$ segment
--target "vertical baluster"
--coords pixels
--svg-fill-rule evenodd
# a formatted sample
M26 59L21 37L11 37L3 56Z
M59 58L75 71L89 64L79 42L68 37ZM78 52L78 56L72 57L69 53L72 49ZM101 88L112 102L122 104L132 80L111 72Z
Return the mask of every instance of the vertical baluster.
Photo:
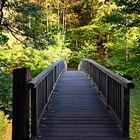
M85 61L85 71L87 74L87 63Z
M90 63L88 63L88 75L90 78Z
M43 100L43 79L42 81L39 85L38 88L39 86L39 93L38 98L39 96L38 100L39 108L39 117L40 115L40 114L44 105Z
M52 71L53 82L52 82L54 86L55 82L55 66L54 69Z
M121 97L121 85L119 85L119 112L120 120L122 120L122 115L121 112L122 114L121 110L122 106Z
M31 107L32 105L31 112L31 132L32 136L34 136L38 135L38 125L39 127L38 120L38 110L39 112L38 107L38 88L36 87L37 88L32 88L31 91Z
M101 72L100 70L96 70L98 71L98 94L101 94L101 81L102 77Z
M44 106L45 106L46 102L45 98L46 100L46 77L43 81L42 85L43 89L43 93L42 100L43 103L42 110Z
M55 65L54 72L54 79L55 83L57 79L56 73L56 69L57 67Z
M51 90L50 93L52 91L53 87L53 70L49 73L51 74L50 79L51 77Z
M86 72L85 67L86 69L86 64L84 60L83 62L83 67L84 65L83 70L85 72Z
M91 80L91 63L89 63L89 76Z
M113 85L114 89L113 93L114 99L113 103L115 103L113 105L115 106L113 108L116 115L116 84L114 80L113 81Z
M119 118L119 83L117 83L117 114Z
M115 102L116 100L116 113L118 117L118 83L116 81L116 97Z
M46 94L46 98L45 99L47 104L48 102L48 74L45 79L46 81L46 86L45 84L46 89L46 93L44 94Z
M112 78L112 97L113 101L112 99L112 106L115 113L115 82Z
M110 87L109 91L110 95L109 93L110 103L111 108L112 106L112 80L113 79L109 78L110 79L109 83L109 87Z
M56 67L56 77L58 77L58 64Z
M93 67L91 63L91 75L90 75L92 82L93 80Z
M113 78L113 95L114 99L113 104L114 107L113 107L115 114L116 112L116 84Z
M106 106L108 110L109 98L109 78L107 74L106 76L106 86L105 84L106 88Z
M39 93L37 101L38 107L38 119L40 114L41 108L41 103L42 105L41 96L42 94L41 89L42 91L41 82L37 87L37 89Z
M50 74L49 72L47 81L47 85L48 91L47 89L48 95L48 101L50 97Z
M61 68L59 63L58 66L58 76L60 73L60 68Z
M111 79L112 78L108 77L109 81L108 88L109 97L108 95L109 100L108 102L110 106L112 102L111 99Z
M47 76L47 103L49 99L49 81L50 83L49 78L49 73Z
M97 81L96 81L98 88L98 94L100 94L100 82L99 84L100 80L100 71L97 67L96 70L97 75L94 75L97 77Z
M110 85L111 89L110 87L111 93L110 91L111 104L112 110L113 108L113 82L111 77L110 80Z

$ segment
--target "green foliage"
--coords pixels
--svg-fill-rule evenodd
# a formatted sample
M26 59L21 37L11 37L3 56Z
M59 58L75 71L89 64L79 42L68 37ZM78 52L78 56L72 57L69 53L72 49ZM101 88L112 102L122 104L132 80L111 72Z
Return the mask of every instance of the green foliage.
M104 25L97 24L94 24L90 25L78 28L74 30L74 29L68 32L67 31L66 38L70 42L68 47L73 51L82 52L83 56L88 58L93 59L99 62L101 61L99 60L106 60L108 57L109 51L113 49L108 47L111 45L108 45L113 43L111 43L112 39L112 35L113 36L111 31L111 27L110 26L106 24ZM70 58L72 59L76 58L74 57L75 58Z
M107 16L106 15L105 21L109 23L113 23L111 24L115 23L114 24L124 25L126 22L126 18L122 15L119 13L112 13L111 15Z
M12 86L11 84L12 80L10 75L2 72L0 72L0 110L4 111L7 115L8 113L10 117L12 114Z
M53 44L55 43L53 39L50 38L50 36L47 31L46 21L45 16L46 18L45 11L45 7L36 3L22 2L16 2L17 7L16 5L15 9L16 13L17 13L14 20L16 24L15 26L21 33L22 31L25 37L25 44L29 44L28 45L33 47L37 49L43 49L45 48L47 44Z
M0 139L3 140L5 137L7 130L8 122L7 118L3 112L1 110L0 113Z
M130 98L131 96L130 109L131 107L130 112L130 136L132 140L138 140L140 137L140 132L139 134L140 130L140 120L139 122L140 118L139 119L140 115L140 109L139 111L140 101L139 103L140 99L140 95L139 97L140 89L140 81L138 80L136 80L134 81L135 85L135 89L131 90L131 92L130 96L131 94Z
M4 46L0 48L0 70L1 68L0 77L0 109L2 110L11 117L12 113L11 105L12 103L12 91L11 87L12 81L11 75L14 68L21 67L28 67L31 69L32 77L36 76L38 74L47 67L54 62L59 59L64 59L67 63L71 54L71 53L70 49L66 48L63 44L63 36L60 34L54 37L56 40L57 44L53 46L48 46L48 49L40 50L30 47L25 47L21 44L15 42L14 38L11 37L7 44L7 45Z
M53 45L56 43L54 39L53 40L53 35L56 34L56 30L51 22L51 27L53 27L53 29L51 29L51 32L49 32L50 24L48 24L48 10L44 3L39 3L36 1L32 2L19 0L20 1L16 1L8 0L10 1L6 1L6 2L3 9L3 15L1 20L0 18L0 27L1 27L0 31L2 35L0 37L0 44L4 45L8 40L9 33L10 33L19 41L27 47L27 46L31 46L37 49L44 49L48 46L46 45Z
M68 67L77 68L80 61L84 58L85 58L85 54L83 54L80 50L79 52L75 51L72 51L72 56L71 54L70 60L68 64Z
M133 78L137 78L139 74L139 65L140 61L139 57L140 55L139 46L140 30L139 25L134 24L139 22L138 21L138 15L134 14L132 14L124 13L123 8L124 7L118 6L113 2L113 3L106 2L105 4L101 4L98 8L96 13L94 15L92 22L88 25L83 26L75 29L74 28L70 30L66 33L66 38L68 43L69 43L68 47L73 51L73 56L70 61L70 66L74 66L74 62L76 67L78 62L79 64L80 59L84 58L84 57L96 60L97 61L102 64L116 72L124 76ZM85 5L85 10L87 10L86 7L88 5Z
M63 59L68 62L71 52L70 50L64 47L58 46L49 47L49 49L47 50L40 50L34 49L30 47L25 48L21 45L14 45L14 46L10 48L11 47L6 46L2 48L0 48L0 61L2 62L1 65L1 69L6 72L11 73L12 73L12 70L17 67L29 67L31 70L33 75L37 75L39 73L48 66L55 61L59 59ZM9 55L4 55L7 54Z
M135 0L114 0L118 5L123 6L123 11L130 14L132 13L136 13L139 14L140 12L139 5L140 7L140 1L139 0L133 1Z
M0 45L4 45L8 40L8 37L4 35L0 35Z

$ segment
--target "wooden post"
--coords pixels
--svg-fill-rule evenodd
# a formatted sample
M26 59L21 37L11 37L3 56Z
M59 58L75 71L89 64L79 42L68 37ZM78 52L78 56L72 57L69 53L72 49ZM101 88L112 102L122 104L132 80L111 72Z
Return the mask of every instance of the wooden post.
M28 89L27 85L30 79L30 75L29 77L30 72L29 69L25 68L20 68L22 69L15 69L13 72L13 115L12 128L13 126L12 133L12 140L25 140L29 139L29 98Z
M124 93L123 104L122 108L123 107L122 113L124 113L122 115L123 119L122 117L123 123L123 128L122 126L123 130L123 135L127 137L129 137L129 125L130 111L129 113L130 107L130 100L129 89L124 87L123 91Z

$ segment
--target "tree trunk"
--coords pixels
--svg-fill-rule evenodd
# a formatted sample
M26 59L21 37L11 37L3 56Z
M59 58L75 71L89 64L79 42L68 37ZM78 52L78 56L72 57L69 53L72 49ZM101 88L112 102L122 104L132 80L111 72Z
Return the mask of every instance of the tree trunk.
M129 56L129 52L127 46L125 49L125 56L126 64L128 62Z
M59 1L60 0L57 1L58 7L58 13L57 11L58 17L58 32L60 28L60 16L59 18L60 13L59 8L60 8Z

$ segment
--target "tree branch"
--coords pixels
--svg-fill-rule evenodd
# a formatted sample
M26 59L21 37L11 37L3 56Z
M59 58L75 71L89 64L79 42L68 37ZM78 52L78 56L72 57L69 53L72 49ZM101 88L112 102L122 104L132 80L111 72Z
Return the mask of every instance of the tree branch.
M27 47L27 44L25 43L17 37L16 36L14 33L14 31L8 26L4 26L8 29L7 30L11 31L10 32L13 36L13 37L23 44Z
M5 4L7 0L1 0L1 1L0 5L1 3L0 10L0 35L2 31L2 25L3 13L3 9Z

